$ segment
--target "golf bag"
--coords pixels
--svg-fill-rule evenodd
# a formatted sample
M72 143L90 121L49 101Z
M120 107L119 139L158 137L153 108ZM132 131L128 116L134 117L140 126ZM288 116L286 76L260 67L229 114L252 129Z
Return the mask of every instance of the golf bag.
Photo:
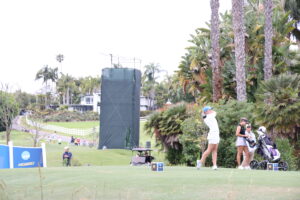
M278 163L278 169L281 170L285 171L288 169L288 165L285 161L281 161L280 153L276 145L271 139L271 138L266 135L265 131L261 131L259 128L258 133L259 135L258 140L256 146L256 153L261 156L264 160L259 162L260 161L255 160L251 161L250 164L251 169L267 169L267 163Z

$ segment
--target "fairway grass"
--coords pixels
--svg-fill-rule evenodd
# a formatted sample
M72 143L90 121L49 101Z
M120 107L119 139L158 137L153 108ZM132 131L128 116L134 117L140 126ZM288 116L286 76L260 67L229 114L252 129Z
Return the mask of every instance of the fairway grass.
M10 200L20 199L24 200L41 199L41 185L44 199L50 199L61 200L74 199L89 200L96 199L111 200L115 199L126 200L186 200L211 199L215 200L222 199L245 199L254 200L267 199L282 200L286 199L297 200L300 196L300 172L249 171L233 169L221 169L214 171L209 168L203 168L199 170L187 167L165 167L165 172L152 172L149 167L143 166L138 167L128 166L93 166L91 167L75 167L65 168L61 167L45 168L41 168L41 180L38 168L32 169L9 169L0 171L0 195L1 193L1 184L4 189L2 192L2 197L8 196Z

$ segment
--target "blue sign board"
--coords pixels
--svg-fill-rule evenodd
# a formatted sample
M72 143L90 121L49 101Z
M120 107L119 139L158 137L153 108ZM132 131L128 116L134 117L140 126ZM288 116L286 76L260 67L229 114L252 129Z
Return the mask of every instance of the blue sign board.
M9 147L5 145L0 145L0 169L3 168L10 168L9 163Z
M39 167L43 167L42 148L33 148L17 147L13 147L14 166L14 168L24 168Z
M46 157L44 159L43 156L44 155L46 156L46 152L42 152L45 150L45 145L43 142L42 147L32 148L34 147L14 147L10 141L9 145L0 145L0 169L15 168L23 168L42 167L46 167Z

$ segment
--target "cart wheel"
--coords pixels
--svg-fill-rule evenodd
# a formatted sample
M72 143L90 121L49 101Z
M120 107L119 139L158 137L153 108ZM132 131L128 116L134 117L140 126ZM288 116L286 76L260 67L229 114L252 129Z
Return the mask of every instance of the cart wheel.
M250 168L253 169L257 170L259 167L259 162L256 160L252 160L250 163Z
M265 170L267 169L267 163L268 163L265 159L263 162L262 160L259 164L259 168Z
M278 164L278 166L279 170L283 171L287 171L288 170L288 166L287 162L283 161L280 161Z

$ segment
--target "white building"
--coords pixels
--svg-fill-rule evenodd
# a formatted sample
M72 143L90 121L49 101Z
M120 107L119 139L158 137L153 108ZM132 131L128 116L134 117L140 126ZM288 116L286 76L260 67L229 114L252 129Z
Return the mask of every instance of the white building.
M79 105L70 105L69 108L70 111L78 111L83 112L88 111L92 111L100 113L100 107L101 97L101 93L95 93L92 95L88 95L81 97L81 101ZM143 111L150 110L153 105L155 105L155 101L150 98L144 96L140 96L140 111Z
M152 109L150 108L153 107L155 103L154 100L148 97L142 96L140 96L140 111L144 111Z
M84 105L91 106L94 108L92 109L95 113L96 112L100 113L100 105L101 97L101 93L93 93L93 95L89 95L81 97L81 100L80 105Z

